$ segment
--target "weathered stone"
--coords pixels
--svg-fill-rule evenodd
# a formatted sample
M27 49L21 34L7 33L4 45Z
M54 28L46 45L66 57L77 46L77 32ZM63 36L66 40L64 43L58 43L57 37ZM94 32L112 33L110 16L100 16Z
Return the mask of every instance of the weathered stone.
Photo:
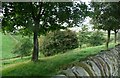
M120 76L120 45L119 45L114 48L108 49L110 50L105 50L96 55L97 56L90 57L85 61L79 62L75 64L74 63L72 69L71 67L66 70L64 70L62 71L64 75L60 75L64 77L61 78L71 78L69 77L73 78L74 75L74 78L88 78L89 75L91 78L93 78L93 76L95 77L102 78L100 77L105 78L113 78L114 75L115 78L119 78L117 77Z
M90 60L88 60L84 62L86 64L90 70L88 70L90 71L86 70L90 75L91 76L95 76L95 74L91 66L88 64L86 63Z
M91 67L95 73L96 76L101 76L100 70L94 62L95 61L90 61L92 60L88 61L90 63L88 64L92 66Z
M55 76L51 77L53 78L69 78L67 76L63 75L57 75Z
M113 66L112 62L109 58L105 57L107 58L104 58L100 56L101 58L102 59L107 63L109 68L110 74L111 77L113 70Z
M75 74L71 71L73 70L69 68L66 70L64 70L61 72L67 76L75 76Z
M105 76L103 75L108 76L109 76L109 72L107 63L102 59L99 57L94 57L94 59L92 59L96 64L99 68L101 72L101 76Z
M86 73L87 71L90 76L95 76L95 74L90 65L87 64L87 61L83 61L85 62L81 62L76 65L82 67L86 70Z
M89 76L89 75L85 70L85 69L79 66L74 66L72 69L75 75L78 76Z

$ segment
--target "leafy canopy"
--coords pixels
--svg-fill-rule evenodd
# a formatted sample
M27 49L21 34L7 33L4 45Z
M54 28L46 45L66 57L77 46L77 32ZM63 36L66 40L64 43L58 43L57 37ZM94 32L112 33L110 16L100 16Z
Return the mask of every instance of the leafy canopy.
M78 39L75 32L72 31L67 29L68 30L60 31L61 30L52 32L47 33L47 34L44 39L42 44L40 45L40 49L43 53L46 57L47 56L54 55L58 53L63 53L68 51L66 50L69 50L74 49L78 47Z
M20 3L21 2L10 2L8 3L3 3L4 16L2 24L3 25L2 29L5 31L12 32L19 32L24 35L29 35L33 33L31 32L38 31L39 31L39 34L45 34L47 31L59 29L64 29L64 28L69 26L70 27L74 26L81 22L85 17L87 14L87 5L86 7L85 3L81 3L65 2L26 2L28 3L24 2ZM36 25L36 24L38 24L37 28ZM65 25L65 26L63 25L64 23Z
M102 2L92 2L91 5L92 8L93 6L93 13L91 17L92 17L92 23L96 26L94 27L98 29L109 30L120 29L120 21L119 23L120 19L119 17L120 17L119 7L120 9L120 3L118 2L111 2L113 3L109 2L104 2L106 3Z

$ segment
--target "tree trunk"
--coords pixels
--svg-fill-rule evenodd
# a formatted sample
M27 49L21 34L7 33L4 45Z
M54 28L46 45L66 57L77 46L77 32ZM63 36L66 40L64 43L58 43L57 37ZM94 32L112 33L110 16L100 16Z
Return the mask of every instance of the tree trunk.
M79 46L81 50L82 46L82 45Z
M118 33L118 44L120 44L120 30Z
M33 41L34 45L32 57L32 61L36 62L37 61L38 61L39 48L38 39L38 32L39 22L36 22L36 24L34 30L34 34Z
M117 32L118 31L114 30L114 36L115 42L114 40L115 44L117 40Z
M106 44L106 48L107 50L109 45L110 39L110 30L107 30L108 33L107 36L108 34Z

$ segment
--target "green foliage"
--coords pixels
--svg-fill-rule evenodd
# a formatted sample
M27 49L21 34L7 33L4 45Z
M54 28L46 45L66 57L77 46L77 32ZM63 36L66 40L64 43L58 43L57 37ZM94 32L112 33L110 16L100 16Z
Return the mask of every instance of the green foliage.
M67 30L61 31L60 30L56 31L47 33L42 45L41 46L41 50L45 56L48 56L53 55L59 53L63 53L67 51L67 50L74 49L78 47L78 39L75 33L76 32L69 31L71 30Z
M27 2L29 3L23 2L24 3L16 2L11 3L7 2L4 2L2 5L4 12L3 10L4 17L2 23L2 28L4 31L13 32L20 31L21 34L26 35L30 35L35 31L37 30L39 34L44 34L48 31L53 30L66 28L63 26L61 26L65 23L69 24L66 26L73 26L83 21L85 17L86 17L88 12L87 10L87 6L86 4L81 2L82 3L66 2L48 2Z
M114 42L114 33L111 33L110 42Z
M92 6L94 8L91 18L92 16L92 24L96 25L95 26L94 28L106 30L115 30L120 29L120 25L119 27L120 23L119 20L120 22L119 16L120 18L119 11L120 6L118 2L112 2L114 3L108 2L106 3L102 2L98 3L92 2L91 4L91 8ZM117 9L114 9L115 8Z
M118 42L120 45L120 30L118 33Z
M92 25L93 23L95 27L94 28L100 29L107 30L108 34L106 42L106 47L108 50L108 46L110 41L110 34L111 30L114 30L117 34L117 30L120 29L120 21L119 23L120 19L119 20L120 16L119 13L120 13L119 9L120 7L119 3L120 4L119 2L112 2L114 3L109 2L105 3L106 2L101 2L97 3L93 2L91 3L91 7L95 8L93 10L92 16L91 14L92 20ZM116 42L116 34L115 36L115 44Z
M24 38L26 39L23 39L19 42L17 44L12 52L12 53L17 54L17 55L22 57L25 56L29 55L31 52L32 46L33 48L32 41L28 38Z
M92 32L89 40L90 45L95 46L97 46L103 44L105 40L103 33L99 31L94 31L96 32Z
M89 34L90 34L88 31L87 25L86 27L85 24L82 28L82 29L79 33L78 37L79 41L79 44L80 48L83 46L81 45L88 43L89 38Z
M32 61L37 61L38 59L38 48L39 46L37 45L38 43L37 39L38 40L37 36L45 33L52 30L63 29L70 26L74 26L81 22L86 17L88 12L87 13L87 8L86 4L81 2L82 3L66 2L33 2L27 2L29 3L23 2L24 3L16 2L17 3L11 2L6 2L2 4L2 6L4 9L3 13L4 17L2 23L2 29L5 33L5 31L10 32L18 32L23 35L33 35L34 32L34 45ZM68 24L65 26L63 26L64 23Z

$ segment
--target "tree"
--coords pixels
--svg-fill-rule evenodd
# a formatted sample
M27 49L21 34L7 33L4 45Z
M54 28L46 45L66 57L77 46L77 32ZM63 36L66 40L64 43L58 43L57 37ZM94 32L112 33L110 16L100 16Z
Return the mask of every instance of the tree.
M78 35L79 43L80 48L82 48L82 45L87 43L89 38L88 33L89 35L88 29L86 25L83 26L81 32L80 30L78 34L80 35Z
M118 42L120 45L120 32L118 32Z
M89 41L90 45L95 46L97 46L103 44L105 39L104 38L103 33L98 30L93 32L92 32L90 36L90 40Z
M119 11L120 6L120 2L116 3L112 3L110 4L112 12L111 13L112 18L113 16L114 27L113 25L113 30L115 34L114 38L115 42L114 40L115 44L117 40L117 34L120 28L120 9Z
M33 47L31 39L27 38L23 38L25 39L20 40L16 45L13 50L12 53L16 54L22 58L24 56L30 55L31 53L32 47Z
M2 10L1 1L0 3L0 27L1 29L1 24L3 16L2 15Z
M117 38L117 34L120 28L120 25L115 25L113 30L114 32L114 41L116 44Z
M19 32L24 35L31 35L31 34L33 35L34 49L33 47L32 61L37 61L38 59L38 50L39 52L38 37L39 35L44 34L49 31L52 30L52 31L55 30L63 29L67 27L74 26L76 25L83 20L86 14L85 14L87 10L85 9L87 8L85 4L83 3L79 4L81 3L65 2L32 2L23 3L15 2L17 3L11 2L9 3L3 3L4 16L2 24L4 26L2 27L3 31L12 32L20 31ZM66 22L67 26L63 26Z
M99 2L93 3L95 2L91 3L91 7L95 8L94 9L92 17L93 22L92 22L96 27L94 28L100 29L107 30L108 38L107 36L106 47L108 50L108 46L110 39L110 34L111 30L115 30L115 32L117 28L118 30L120 28L119 25L118 21L119 17L119 11L118 13L119 8L118 10L119 3L113 2L115 3L108 3L110 2L103 3L101 2L97 3ZM114 9L115 7L116 9L117 10ZM115 37L116 39L116 34Z
M68 51L66 50L69 50L74 49L78 47L78 39L75 32L72 31L67 29L68 30L62 30L64 31L59 30L58 32L58 30L56 31L47 33L43 41L43 45L42 43L40 48L41 52L44 52L42 53L46 56L49 56L54 55L60 53L64 53Z

